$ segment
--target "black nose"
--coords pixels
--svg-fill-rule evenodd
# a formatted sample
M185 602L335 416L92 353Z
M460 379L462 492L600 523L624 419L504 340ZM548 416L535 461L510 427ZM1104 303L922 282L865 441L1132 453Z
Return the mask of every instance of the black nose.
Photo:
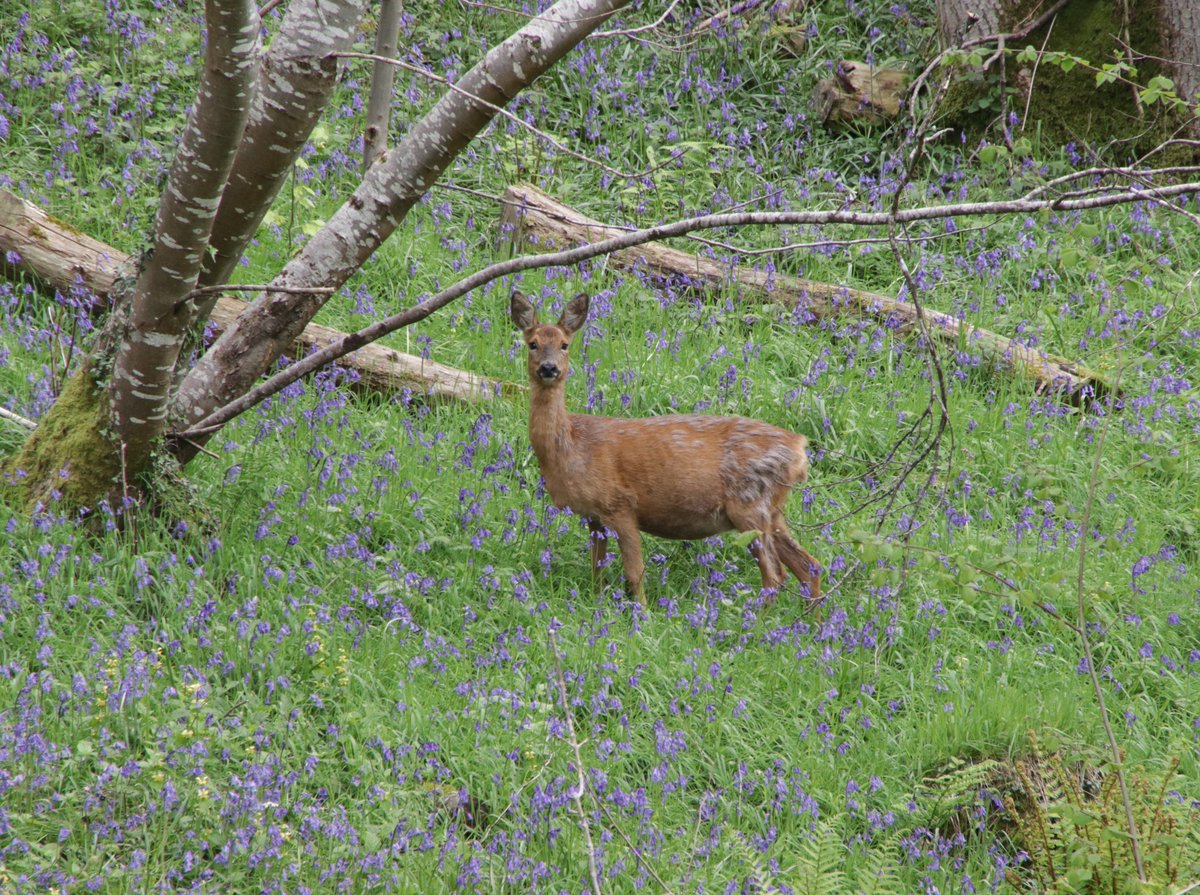
M558 378L559 374L559 368L554 363L543 363L538 368L537 372L539 377L546 380L553 380Z

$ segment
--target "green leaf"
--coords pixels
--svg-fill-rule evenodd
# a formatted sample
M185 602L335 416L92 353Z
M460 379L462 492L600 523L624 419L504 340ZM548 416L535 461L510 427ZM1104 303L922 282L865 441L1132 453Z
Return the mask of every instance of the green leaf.
M986 164L994 164L1007 158L1008 154L1007 148L1001 145L988 145L980 149L979 154L980 161Z
M757 530L740 531L729 540L733 546L741 548L748 548L753 542L761 537L761 531Z

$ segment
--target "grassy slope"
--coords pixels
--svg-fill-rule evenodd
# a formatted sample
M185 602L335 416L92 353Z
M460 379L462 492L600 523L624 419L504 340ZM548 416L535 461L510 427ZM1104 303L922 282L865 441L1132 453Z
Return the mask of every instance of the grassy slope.
M791 503L796 528L837 584L821 619L803 617L789 594L768 614L755 611L755 564L732 544L649 542L652 613L637 618L613 591L592 594L580 524L546 506L517 401L474 412L347 392L327 373L244 417L191 470L207 515L92 537L55 518L10 520L0 547L0 825L15 838L0 850L0 888L36 891L94 880L106 891L325 888L346 877L352 890L581 890L586 848L571 798L575 781L548 632L554 631L592 795L583 801L608 891L665 883L671 891L850 888L887 890L1009 888L1010 828L979 830L962 763L1028 754L1028 731L1094 765L1104 740L1075 635L1037 606L1045 601L1072 615L1082 509L1104 417L1061 406L963 351L946 355L953 439L944 441L935 489L920 493L933 467L918 467L890 514L846 513L894 480L913 445L882 469L874 465L929 403L928 370L914 343L869 320L810 327L733 290L708 300L598 267L526 276L521 287L550 304L587 287L598 310L575 362L571 402L608 413L651 414L677 409L750 414L809 433L819 448L811 488ZM1200 257L1190 223L1148 207L1076 218L985 221L907 252L928 303L1122 377L1130 398L1108 426L1087 543L1084 592L1118 738L1145 779L1165 784L1178 817L1195 820L1198 585L1194 294L1184 288ZM805 14L812 33L806 59L781 61L757 26L674 53L622 39L591 41L515 106L569 143L632 171L665 157L667 143L686 151L647 185L626 184L547 150L507 123L476 144L448 179L493 194L513 179L532 179L600 219L648 221L760 199L792 207L888 202L897 135L827 136L806 119L808 88L832 58L916 59L929 37L911 12L868 3L856 13L837 6ZM154 28L73 3L39 6L5 56L6 172L19 190L81 228L132 251L153 207L155 181L184 103L195 29L178 9ZM493 205L439 188L322 319L349 328L496 258ZM266 280L314 221L328 217L351 187L364 71L351 67L341 96L240 274L245 283ZM72 332L70 301L51 306L17 286L4 286L0 383L6 405L36 416L61 380L61 346ZM524 373L503 284L391 340L445 362L518 381ZM946 145L918 173L905 202L1002 196L1076 162L1052 146L1015 165L983 167ZM512 23L494 12L410 7L409 41L461 72ZM892 293L902 283L893 258L879 245L788 252L772 260L781 271ZM396 94L400 126L437 93L403 74ZM758 248L817 239L815 232L716 234ZM886 539L915 526L912 554L867 534L878 521ZM962 780L932 792L921 781L956 768ZM461 788L478 819L446 809Z

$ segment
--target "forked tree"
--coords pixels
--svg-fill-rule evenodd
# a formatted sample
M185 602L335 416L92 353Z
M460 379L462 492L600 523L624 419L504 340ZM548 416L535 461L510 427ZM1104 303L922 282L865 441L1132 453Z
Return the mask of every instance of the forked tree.
M151 246L114 300L113 313L76 373L7 469L31 506L54 497L79 510L142 495L159 456L188 461L206 437L170 438L246 392L290 346L325 302L388 237L470 141L484 129L501 108L625 4L628 0L560 0L488 52L396 145L379 154L350 198L286 265L232 326L189 366L197 336L212 311L216 293L197 289L225 284L279 190L333 92L339 54L351 49L368 0L293 0L266 50L261 43L262 22L252 0L205 0L207 40L201 81L159 204Z

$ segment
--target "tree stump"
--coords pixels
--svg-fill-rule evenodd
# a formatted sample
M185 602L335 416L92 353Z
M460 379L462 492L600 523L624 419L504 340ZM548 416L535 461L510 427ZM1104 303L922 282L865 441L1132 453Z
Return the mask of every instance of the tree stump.
M838 64L834 78L820 80L814 90L813 99L818 117L826 126L834 128L853 123L872 125L882 124L898 115L908 86L909 77L905 70L873 67L863 62L843 61Z

